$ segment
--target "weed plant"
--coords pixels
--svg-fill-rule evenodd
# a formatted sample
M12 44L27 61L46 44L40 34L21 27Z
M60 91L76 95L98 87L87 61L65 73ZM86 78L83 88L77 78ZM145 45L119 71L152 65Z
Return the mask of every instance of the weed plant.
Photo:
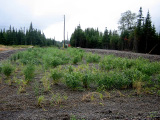
M52 94L51 103L51 105L56 104L54 105L58 105L62 104L62 102L67 100L68 98L68 96L66 94L62 95L58 93L54 94Z
M71 74L67 74L66 77L66 81L65 81L67 86L73 90L80 89L81 87L81 80L80 76L81 78L81 73L79 72L72 72Z
M54 69L52 70L51 71L51 77L53 80L53 84L57 84L61 81L60 80L63 76L60 70L59 72L59 69Z
M42 107L44 106L42 106L45 101L44 95L43 97L42 95L38 97L38 106Z
M75 55L73 59L73 64L77 64L80 60L80 56L76 55Z
M11 64L12 63L6 62L8 63L4 63L2 66L2 71L4 75L5 75L8 79L10 75L11 77L12 72L13 74L14 68Z
M43 76L41 80L43 84L44 90L46 92L47 92L51 89L51 85L50 81L48 77L49 76L46 72L45 75L46 76Z
M68 72L71 73L72 73L74 69L73 68L71 65L69 66L68 67Z
M35 70L42 74L46 71L50 71L50 75L43 78L42 83L44 89L49 90L51 82L53 81L54 84L59 84L60 80L65 83L66 86L74 90L77 89L89 88L91 85L95 87L99 90L110 89L115 89L113 88L119 89L134 88L138 90L138 88L143 89L144 87L148 88L153 87L158 90L160 85L160 62L151 62L142 58L132 59L116 57L112 55L103 56L103 60L98 54L86 53L83 50L74 48L70 48L62 50L55 48L36 48L32 49L29 49L25 51L17 53L11 56L10 60L12 61L12 64L25 66L23 72L25 81L30 81L34 78ZM5 76L10 76L13 72L11 63L6 62L6 65L1 63L0 68L0 73L7 75ZM35 69L35 66L37 66L42 69ZM48 77L52 77L52 81L50 81ZM87 64L83 63L82 60L87 62ZM36 94L39 95L38 88Z
M102 76L98 81L98 87L102 87L106 89L111 89L115 88L119 89L126 88L131 84L131 80L130 82L129 79L126 77L125 76L123 73L119 72L115 71L117 72L113 71L111 71L107 73L102 73L101 76Z
M25 67L23 72L25 77L25 80L29 82L32 80L35 74L34 71L35 73L35 66L30 64Z
M26 92L27 81L23 80L20 80L20 81L19 85L20 83L18 91L19 93L23 93Z
M100 61L101 57L97 54L88 53L86 56L86 61L89 63L98 63Z

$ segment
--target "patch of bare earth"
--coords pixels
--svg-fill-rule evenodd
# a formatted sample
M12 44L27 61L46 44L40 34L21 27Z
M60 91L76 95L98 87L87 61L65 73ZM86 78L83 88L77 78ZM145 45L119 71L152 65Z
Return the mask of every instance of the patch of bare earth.
M92 99L90 95L96 93L94 89L83 91L73 91L68 88L62 84L53 85L49 93L44 93L45 101L41 107L37 105L37 98L35 94L34 84L28 85L25 93L18 93L19 86L14 83L10 87L4 80L0 85L0 120L70 120L73 115L78 119L93 120L115 120L119 119L124 120L151 120L149 119L156 120L160 120L160 97L154 95L142 94L139 95L135 94L135 90L116 90L108 91L103 93L103 100L96 94ZM58 93L62 95L65 94L68 98L67 100L63 100L59 103L55 103L51 104L50 95L53 93ZM114 51L100 50L96 51L97 50L91 50L87 49L86 51L97 53L110 54ZM121 52L115 51L115 53L113 53L120 57L124 54ZM41 75L37 75L34 80L41 79ZM11 55L11 53L6 52L7 56ZM159 60L159 56L157 56L155 60ZM5 56L5 52L0 54ZM126 55L130 54L127 51ZM3 57L6 58L8 57ZM38 83L41 84L43 83Z

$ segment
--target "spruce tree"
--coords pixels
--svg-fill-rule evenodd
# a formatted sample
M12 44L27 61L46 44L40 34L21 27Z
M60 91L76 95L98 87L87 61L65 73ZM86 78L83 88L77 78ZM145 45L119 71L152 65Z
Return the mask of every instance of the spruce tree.
M106 29L105 29L102 41L102 44L103 48L108 49L109 49L109 34L106 26Z

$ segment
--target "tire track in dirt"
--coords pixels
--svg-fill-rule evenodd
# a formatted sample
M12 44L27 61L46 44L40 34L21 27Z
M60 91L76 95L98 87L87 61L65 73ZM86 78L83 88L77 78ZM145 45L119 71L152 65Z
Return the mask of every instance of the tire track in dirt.
M0 53L0 61L4 60L10 57L11 55L20 51L23 51L27 49L17 49L15 50L9 50L1 52Z

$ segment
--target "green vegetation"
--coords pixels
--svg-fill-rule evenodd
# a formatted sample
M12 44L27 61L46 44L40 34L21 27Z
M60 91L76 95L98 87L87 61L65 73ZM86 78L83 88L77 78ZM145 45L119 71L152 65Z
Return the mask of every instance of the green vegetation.
M38 106L42 107L44 106L42 106L45 101L45 100L44 96L39 96L37 102L38 100Z
M2 66L2 71L4 75L8 78L10 75L11 77L12 71L13 73L14 67L10 64L12 63L6 62L8 63L4 63Z
M62 95L58 93L54 94L52 94L51 103L51 105L58 105L62 104L62 102L66 101L68 98L68 96L64 94L65 95Z
M58 84L61 77L62 79L63 76L60 70L59 69L55 69L51 71L51 77L53 80L53 84Z
M2 83L6 76L7 78L11 77L13 82L15 82L18 86L18 93L26 92L26 90L30 84L33 84L33 89L36 96L43 96L46 92L52 94L52 91L57 84L56 88L61 85L67 87L72 90L80 90L97 89L98 92L103 92L107 90L118 89L134 89L137 94L141 94L142 93L160 95L160 62L151 62L148 60L140 58L134 59L122 58L111 55L99 55L90 53L86 53L80 49L72 48L64 49L64 50L56 48L32 48L34 49L29 49L23 52L20 52L11 56L10 58L10 62L6 61L2 62L0 66L2 72L0 73L1 77L0 83ZM59 104L67 98L67 96L58 94L53 94L52 96L52 100L48 100L53 104ZM78 58L78 63L73 63L75 56ZM100 99L103 99L103 94L97 93ZM94 99L95 95L91 94L89 99ZM44 97L40 98L38 103L41 107L41 100ZM106 93L109 98L110 94ZM16 75L20 78L15 77ZM14 72L14 67L16 68Z
M7 45L13 45L13 47L17 47L16 45L22 45L18 47L24 47L23 48L27 47L23 45L31 45L48 46L52 46L50 45L58 46L58 42L53 39L47 39L44 34L41 33L41 30L34 29L32 23L31 23L28 31L27 29L25 33L22 29L20 29L18 30L11 26L10 26L8 30L3 29L3 31L1 28L0 35L0 44Z
M108 30L106 26L103 27L106 28L104 32L99 31L98 27L97 29L91 28L87 28L84 30L82 30L80 25L79 24L73 33L72 33L70 41L71 46L77 47L88 48L98 48L120 50L125 50L134 51L139 53L143 53L160 54L160 35L153 24L151 20L151 17L149 11L148 12L146 16L143 16L142 8L141 7L137 15L129 10L125 11L127 12L122 13L118 23L118 30L113 30L115 31ZM117 32L120 31L120 34Z
M32 80L34 76L34 72L35 70L34 65L27 65L24 70L24 72L25 80L29 82L30 81Z

